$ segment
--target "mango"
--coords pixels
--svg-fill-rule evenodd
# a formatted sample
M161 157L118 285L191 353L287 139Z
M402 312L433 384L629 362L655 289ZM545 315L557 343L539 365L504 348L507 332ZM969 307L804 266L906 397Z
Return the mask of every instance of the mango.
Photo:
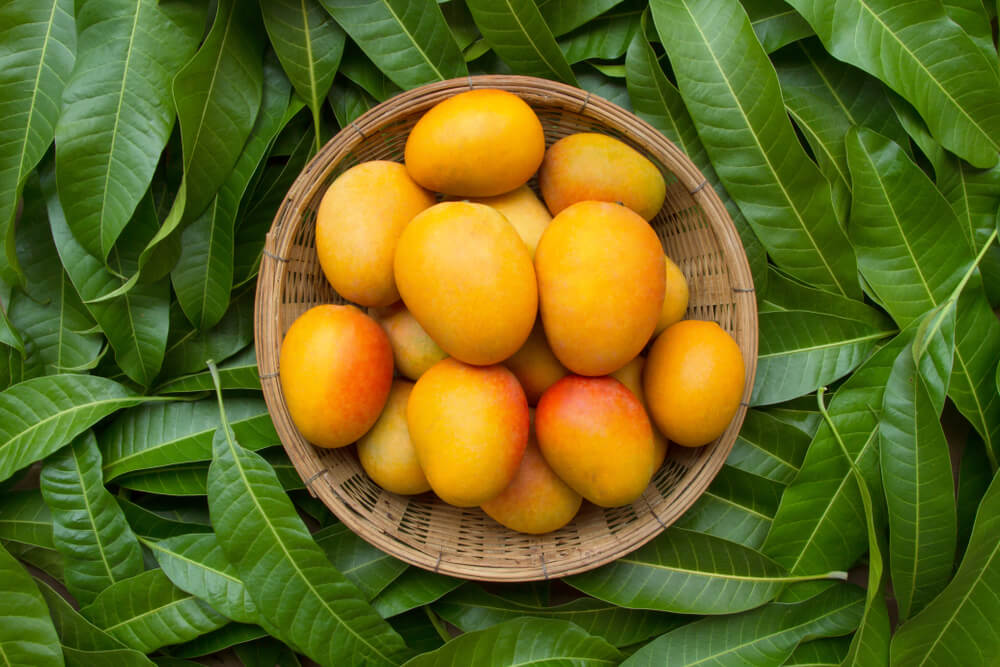
M582 497L558 477L542 456L534 437L530 437L518 470L512 482L496 497L480 506L484 512L499 523L513 530L531 534L543 534L563 527L576 515L582 503Z
M524 393L513 374L502 366L472 366L448 357L424 373L413 388L407 407L408 429L421 466L434 492L445 502L461 507L479 506L498 495L513 481L529 438L529 411Z
M405 147L405 164L413 180L428 189L452 195L472 197L488 197L508 192L526 183L537 170L545 154L545 143L542 125L532 108L514 93L492 89L479 89L458 94L435 105L419 119L409 134Z
M311 308L295 320L284 337L280 351L279 376L284 398L293 422L304 437L315 445L327 448L337 448L353 443L373 426L383 409L389 394L393 373L392 350L385 332L375 321L351 305L322 305Z
M569 373L554 355L546 339L544 330L539 319L522 347L502 364L513 372L524 389L529 405L536 405L542 394L554 383Z
M624 206L602 202L586 201L574 204L553 218L539 242L535 258L541 315L549 345L561 363L575 373L590 376L606 375L620 368L637 356L649 340L661 313L665 291L665 270L663 249L655 232L640 216Z
M381 487L393 493L404 495L420 494L430 490L430 486L424 474L409 436L406 417L407 404L414 385L404 380L395 380L392 384L385 408L373 427L357 441L357 450L360 462L368 475Z
M552 218L547 208L526 184L508 193L493 197L472 198L468 201L488 205L502 214L513 226L528 247L533 258L535 253L539 239Z
M647 220L651 220L661 209L665 200L666 186L662 173L651 161L623 142L606 135L595 133L578 133L562 138L549 147L539 171L539 187L549 209L554 216L576 202L591 200L620 203L634 211Z
M392 347L396 370L405 377L415 381L432 366L448 356L433 340L401 302L397 303L382 309L378 309L373 315L386 332Z
M642 385L642 373L646 361L644 357L638 356L620 369L610 375L618 380L637 397L649 416ZM668 442L650 419L653 432L654 448L654 472L659 469L665 458L668 447Z
M519 349L530 334L536 316L538 295L534 271L528 250L510 223L489 206L465 202L444 202L431 207L416 216L405 229L399 240L395 260L395 275L400 294L408 309L436 343L451 356L470 364L489 365L501 362Z
M415 184L402 164L386 161L369 161L352 167L338 177L327 190L322 199L316 217L316 248L322 270L333 287L345 299L364 306L385 306L399 300L393 273L393 260L398 239L404 226L418 213L435 203L434 195Z
M689 288L686 278L678 266L669 256L665 256L666 282L665 296L662 310L653 335L656 336L673 324L682 320L686 313L689 301Z
M548 389L539 402L535 422L538 443L545 459L559 477L591 503L604 507L616 507L634 502L647 487L653 474L655 453L650 422L639 400L619 381L610 377L567 376Z

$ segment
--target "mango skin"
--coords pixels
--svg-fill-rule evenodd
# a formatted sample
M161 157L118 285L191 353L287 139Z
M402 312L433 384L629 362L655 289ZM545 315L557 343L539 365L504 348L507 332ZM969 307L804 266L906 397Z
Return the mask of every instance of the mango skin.
M541 396L550 386L569 373L552 352L540 321L538 321L522 347L513 355L502 363L513 372L524 389L529 405L536 405Z
M474 198L469 201L490 206L502 214L513 226L528 247L532 257L534 257L538 242L552 218L547 208L527 185L523 185L513 191L493 197Z
M626 144L612 137L596 133L578 133L562 138L549 147L539 172L539 187L550 212L555 215L576 202L588 200L619 202L649 221L661 210L665 199L666 185L661 172L651 161Z
M435 364L448 356L433 340L400 301L372 314L387 333L393 352L396 370L403 376L414 381Z
M646 361L644 357L638 356L620 369L610 375L618 380L639 399L650 420L653 433L655 455L654 460L654 472L659 469L665 459L669 443L659 431L649 414L642 385L642 374Z
M413 182L403 164L386 161L369 161L352 167L338 177L330 186L322 198L316 217L316 248L322 270L333 287L345 299L364 306L386 306L400 299L394 282L393 261L397 241L405 225L418 213L436 203L434 196Z
M668 327L682 320L687 310L690 295L687 281L683 273L677 265L669 256L665 256L666 291L662 311L653 335L657 336Z
M515 531L532 534L543 534L559 529L573 519L582 504L582 497L561 480L546 462L539 449L535 437L530 437L518 470L512 482L496 497L480 506L484 512L499 523Z
M434 492L445 502L460 507L478 506L499 495L515 476L529 438L529 411L524 393L513 374L502 366L476 367L450 358L441 361L421 376L414 387L407 406L408 429L421 466Z
M292 420L305 438L315 445L327 448L343 447L356 441L373 426L383 409L389 394L393 374L392 350L385 332L376 322L356 308L348 305L322 305L311 308L295 320L284 337L280 352L279 375L284 398Z
M518 96L505 91L490 89L479 89L458 94L435 105L420 118L409 134L405 148L405 164L413 180L428 189L451 195L474 197L488 197L508 192L526 183L537 170L545 154L545 141L542 125L532 108Z
M380 486L390 492L402 495L412 495L430 491L430 486L421 468L409 435L406 418L406 409L414 384L403 380L394 380L385 408L373 427L357 442L357 452L361 463L367 474Z
M632 503L645 491L653 474L655 453L651 426L645 411L636 396L617 380L610 377L567 376L551 387L542 397L536 410L535 425L540 449L547 462L561 479L590 502L603 507L615 507Z
M398 243L394 266L397 285L405 305L435 342L452 357L470 364L487 365L498 363L515 353L529 336L536 317L538 299L535 275L528 249L511 225L496 211L484 205L465 202L444 202L436 205L417 215L405 229Z
M622 367L640 353L652 334L661 313L665 290L665 267L662 246L650 225L633 211L617 204L588 201L572 205L554 218L540 240L535 257L541 315L549 344L559 361L574 373L590 376L606 375Z

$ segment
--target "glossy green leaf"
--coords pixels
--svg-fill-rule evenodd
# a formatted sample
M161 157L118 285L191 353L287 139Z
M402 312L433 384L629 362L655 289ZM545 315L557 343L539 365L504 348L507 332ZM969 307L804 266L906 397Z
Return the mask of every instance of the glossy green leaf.
M197 599L173 585L162 570L154 569L118 582L101 593L93 603L81 609L81 613L105 632L130 647L143 652L150 652L165 645L184 642L223 626L228 620Z
M945 11L949 18L960 25L964 31L976 45L988 61L995 64L997 56L997 49L993 42L992 31L990 24L991 19L984 4L983 0L943 0Z
M191 640L185 644L171 648L170 653L180 658L198 658L216 653L220 653L228 648L267 637L267 632L259 626L242 623L230 623L214 631Z
M262 58L260 17L255 8L240 5L238 12L236 0L219 0L210 31L196 53L174 77L172 89L181 131L184 159L184 178L186 185L185 215L190 219L200 214L211 201L235 164L251 131L260 107L262 92Z
M577 665L581 666L616 665L621 660L618 651L604 640L589 634L573 623L563 620L526 618L507 621L484 630L466 633L450 641L437 650L417 656L405 663L405 667L455 667L472 664L484 667L498 667L512 665Z
M801 643L783 664L783 667L839 667L846 656L850 643L850 638L846 637L820 639Z
M693 3L686 0L653 0L649 6L675 72L682 96L715 169L776 264L800 280L824 289L855 298L860 298L855 256L836 217L829 184L802 148L783 109L777 75L758 41L740 4L727 0Z
M183 401L151 404L123 412L100 433L99 441L104 459L104 477L109 481L128 472L172 465L210 460L212 455L211 443L213 434L218 424L218 410L214 401L208 399L194 402ZM253 450L277 444L279 440L263 400L255 398L232 398L227 401L227 413L238 438Z
M390 625L401 635L408 646L416 651L425 653L439 649L451 638L451 633L444 627L444 623L428 606L410 611L389 619Z
M4 593L0 600L0 656L7 665L30 665L34 667L60 666L64 664L58 638L46 605L32 577L4 548L0 545L0 574L4 582Z
M752 409L747 411L743 426L726 461L727 466L783 484L788 484L794 479L801 466L811 439L808 434L760 410Z
M374 2L360 2L356 0L318 0L379 69L401 88L408 89L422 84L468 75L464 59L435 0L378 0Z
M900 145L906 145L906 134L891 106L884 86L866 74L834 59L824 51L819 41L810 38L780 51L772 57L779 79L785 106L806 139L821 171L829 181L842 219L846 219L850 203L851 184L846 155L845 137L851 126L866 126L890 138ZM784 1L780 1L789 11L794 12Z
M777 509L785 485L726 465L719 472L708 488L674 525L721 538L755 549L761 548Z
M859 589L848 584L842 584L797 604L774 603L742 614L705 618L673 630L643 647L623 663L623 667L634 667L660 665L711 665L721 667L727 665L780 665L790 656L799 642L821 637L842 635L853 630L861 619L863 595Z
M488 0L467 0L467 4L483 36L497 55L517 74L556 79L575 85L576 79L565 57L538 8L533 0L503 0L499 2Z
M766 253L761 243L733 199L728 193L711 162L678 90L665 76L649 43L641 32L634 37L626 54L626 79L629 95L637 115L648 122L684 151L705 177L722 200L738 232L748 259L757 292L762 295L766 290L768 274Z
M751 405L763 405L777 403L809 393L844 376L861 364L870 354L878 341L891 335L893 330L877 329L866 323L828 313L800 311L762 312L759 317L760 339L756 380L751 400Z
M260 390L261 387L255 349L252 345L219 365L219 372L222 390ZM202 371L171 380L157 387L155 392L160 394L181 393L194 393L212 390L213 386L210 371Z
M123 280L110 271L102 261L92 255L79 243L68 225L56 193L54 178L47 178L43 172L42 183L46 198L51 231L60 259L71 281L91 314L107 337L117 363L129 378L147 387L159 371L163 358L167 337L169 298L169 285L164 281L138 284L125 295L106 301L90 302L108 295L123 285ZM137 240L141 242L155 231L142 228ZM120 267L121 259L117 249L112 249L112 258ZM129 225L122 236L128 237L133 234L135 225ZM149 223L141 218L139 222L145 228Z
M55 550L23 544L18 542L3 542L3 545L11 555L25 563L30 565L47 574L54 580L63 583L65 579L64 575L65 561L60 553Z
M298 94L305 100L313 115L318 150L321 127L319 118L323 102L329 91L341 60L345 42L345 33L333 20L328 12L314 0L280 0L276 2L265 2L260 5L266 30L283 68Z
M253 341L253 306L255 290L245 287L234 292L228 308L220 321L210 329L200 331L187 325L183 315L177 307L170 312L171 330L163 360L162 378L171 378L207 369L208 360L223 361L241 350Z
M61 374L32 379L13 386L0 393L0 481L7 479L18 470L45 457L60 448L101 419L117 410L135 405L143 400L118 383L101 377L70 374Z
M203 522L192 520L188 517L172 515L168 512L158 511L131 501L119 495L116 499L132 529L138 536L149 539L166 539L196 533L210 533L212 529L207 520Z
M346 127L352 123L362 114L378 104L369 94L349 81L340 79L334 83L330 93L330 106L333 110L333 114L337 119L337 123L342 127Z
M608 68L595 63L582 63L573 68L579 87L584 90L618 105L628 111L632 111L631 103L624 77L624 68L620 66L611 66L617 68L614 76L607 72Z
M1000 146L1000 78L994 65L989 61L965 32L946 15L942 3L931 0L912 0L902 4L887 0L787 0L808 21L833 57L865 70L881 80L916 107L936 138L946 147L977 167L989 167L997 162L997 151Z
M762 550L795 574L816 573L851 567L866 549L867 539L862 498L851 476L851 469L841 450L839 438L866 479L876 506L876 527L884 527L884 513L880 511L883 495L878 464L878 433L879 411L892 366L899 353L912 341L917 326L910 326L874 354L840 386L830 403L829 412L835 431L826 422L820 426L809 448L798 475L785 491Z
M460 0L453 2L438 3L458 48L463 51L480 37L478 30L464 0Z
M558 37L588 23L595 18L620 4L623 0L537 0L536 4L542 16L553 34Z
M955 575L943 591L918 614L899 628L892 641L891 654L893 665L927 665L990 664L1000 651L1000 630L994 622L1000 611L1000 544L996 537L1000 528L1000 483L995 476L979 508L968 547Z
M766 52L771 53L786 45L814 34L812 29L802 17L783 0L741 0L743 6L747 13L754 31L759 41Z
M350 42L345 49L338 73L342 75L363 89L377 101L383 101L401 92L400 88L395 84L354 44ZM464 8L468 12L463 3L450 3ZM331 91L331 102L335 93ZM471 23L471 14L468 19ZM472 27L476 29L473 22Z
M204 462L175 465L124 475L115 479L115 483L120 487L155 494L175 496L207 496L207 474L210 463ZM281 447L265 449L261 453L275 471L282 486L287 491L305 489L305 485L294 466Z
M65 573L67 587L81 604L88 604L108 586L140 573L143 569L141 548L121 510L103 484L100 452L91 430L74 439L71 444L47 460L41 471L41 491L52 513L54 545L66 560Z
M213 441L213 459L208 478L208 497L213 526L226 555L245 584L263 619L278 631L278 636L318 661L333 664L363 660L373 664L396 664L405 647L402 640L363 599L361 592L330 564L324 552L311 537L267 462L238 443L228 425L224 423L217 431Z
M77 62L63 95L64 107L56 128L56 172L59 194L71 232L87 252L103 262L148 188L175 119L170 90L170 81L195 49L201 33L204 14L202 8L184 3L160 3L155 0L92 0L78 3L76 18L79 47Z
M257 623L258 612L243 583L226 557L216 536L211 533L183 535L158 541L144 541L145 546L150 549L169 579L179 588L208 603L212 608L231 619L241 623Z
M778 421L806 434L810 438L814 437L822 420L821 414L810 406L813 402L811 396L806 396L761 410Z
M568 577L565 581L588 595L625 607L695 614L729 614L753 608L773 599L790 579L784 569L774 561L755 550L716 537L678 528L671 528L641 548L609 564L585 573Z
M893 328L892 320L883 312L865 303L804 285L788 277L771 267L768 274L767 292L759 302L759 312L790 311L803 311L813 313L830 314L864 323L876 329L887 331ZM815 406L809 402L810 408ZM813 415L819 414L812 410Z
M564 54L568 63L572 64L591 59L613 60L624 55L634 37L640 30L640 18L645 3L631 1L613 11L591 21L561 38L558 43Z
M76 35L73 15L74 9L72 0L20 0L5 3L0 10L0 42L6 47L0 61L0 116L5 119L0 136L0 278L10 283L19 282L19 266L15 250L13 225L18 202L24 182L51 144L60 112L63 89L73 67L76 49Z
M407 564L385 553L373 546L357 535L341 522L320 530L313 534L313 539L326 554L333 566L361 591L367 600L372 600L387 586L407 569Z
M372 600L372 605L383 618L389 618L432 603L461 585L462 580L435 573L412 566L395 579Z
M270 53L263 66L264 83L260 110L252 130L233 168L204 212L183 229L181 236L182 251L171 273L172 282L179 304L191 323L199 330L205 330L217 324L227 311L234 279L235 225L240 202L254 173L282 125L289 101L290 83Z
M981 439L974 431L970 431L962 452L956 483L957 547L956 560L960 561L969 541L977 511L994 474Z
M916 365L916 369L922 377L925 391L933 407L940 416L953 369L955 346L956 299L949 299L929 312L921 322L912 345L911 355Z
M233 650L245 667L301 667L298 656L289 648L275 639L268 638L236 646Z
M484 630L503 622L521 617L564 620L573 623L592 635L601 637L613 646L620 647L637 643L673 629L686 622L684 617L656 612L628 609L585 597L555 606L532 606L521 604L487 592L478 586L470 584L462 587L435 603L433 609L439 616L464 632Z
M50 549L55 549L52 531L53 527L51 513L38 489L31 489L4 493L0 498L0 540L17 542L22 544Z

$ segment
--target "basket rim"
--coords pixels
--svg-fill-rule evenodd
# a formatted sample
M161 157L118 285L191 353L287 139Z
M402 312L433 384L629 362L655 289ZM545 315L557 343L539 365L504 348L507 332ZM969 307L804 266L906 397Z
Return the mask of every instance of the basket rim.
M549 579L585 572L620 558L649 542L690 508L715 477L730 452L744 420L756 373L758 336L756 299L749 263L734 224L717 193L685 153L643 119L597 95L556 81L515 75L474 75L427 84L401 93L373 107L332 137L301 170L279 207L266 238L258 278L254 318L258 370L267 407L283 445L313 498L318 496L335 515L356 534L384 552L418 567L450 576L485 581L527 581ZM676 482L681 491L673 497L666 516L658 515L650 499L653 482L642 496L651 516L627 543L607 541L602 548L587 552L585 562L575 560L546 563L543 557L538 566L512 566L490 562L489 554L479 564L461 560L451 561L443 551L434 556L373 525L327 478L330 468L320 466L319 455L314 452L311 460L300 458L284 435L290 422L278 378L278 352L281 340L279 308L288 261L287 251L300 224L294 217L297 203L309 201L324 187L326 178L355 145L400 116L427 107L448 96L476 88L498 88L544 96L567 111L586 116L619 132L651 153L666 155L668 162L660 162L681 182L703 213L708 224L723 250L725 262L733 281L733 301L746 317L742 345L746 359L744 392L736 415L721 438L705 447L714 448Z

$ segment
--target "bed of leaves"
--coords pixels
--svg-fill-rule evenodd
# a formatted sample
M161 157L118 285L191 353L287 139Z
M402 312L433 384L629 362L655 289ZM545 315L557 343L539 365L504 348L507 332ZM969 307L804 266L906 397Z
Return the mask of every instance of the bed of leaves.
M262 0L9 0L0 5L0 656L9 665L183 665L192 660L274 664L541 665L991 665L1000 654L1000 397L998 393L1000 248L996 242L1000 187L1000 97L994 0ZM760 356L751 409L732 455L708 491L675 527L625 559L560 582L484 587L409 567L362 542L307 493L280 446L260 393L250 328L255 280L266 230L291 181L318 147L363 111L403 89L467 74L511 72L573 83L632 110L684 149L723 198L743 240L754 274L760 312ZM842 572L860 567L866 588L842 581ZM218 403L208 359L217 360Z

